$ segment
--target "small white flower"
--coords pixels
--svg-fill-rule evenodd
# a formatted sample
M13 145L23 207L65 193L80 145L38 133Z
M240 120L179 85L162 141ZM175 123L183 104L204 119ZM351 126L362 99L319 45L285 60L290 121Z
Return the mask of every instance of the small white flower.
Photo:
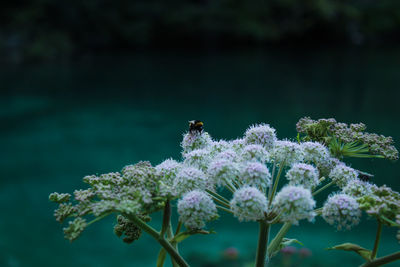
M264 163L268 160L269 156L269 154L264 147L260 145L255 144L253 145L247 145L244 147L240 156L243 161L258 161L262 163Z
M182 199L178 201L178 212L180 216L180 221L184 223L185 227L190 230L191 229L200 229L205 226L205 222L218 218L216 206L212 200L207 194L203 192L198 190L194 190L184 195Z
M358 175L358 172L352 168L347 166L344 164L340 164L333 168L329 175L333 182L341 188L345 187L349 182L355 179L357 179Z
M229 142L229 144L230 148L236 152L236 153L240 154L245 146L246 144L245 145L245 140L243 139L236 139Z
M174 180L177 174L181 167L181 164L176 161L172 159L167 159L155 167L156 171L156 175L163 177L166 180Z
M207 149L196 149L184 155L184 165L195 167L200 169L204 171L206 171L211 160L210 151Z
M197 189L202 190L209 189L213 188L207 176L200 170L196 168L192 167L183 167L178 173L176 178L174 181L173 186L175 191L177 195L183 194L183 193Z
M277 210L280 215L281 221L285 222L289 222L293 224L298 225L298 221L303 219L307 219L310 221L314 220L315 214L314 209L316 204L312 196L311 191L300 186L287 185L281 189L281 190L276 196L273 202L273 207Z
M242 164L240 175L240 179L246 184L257 187L266 188L270 185L271 179L271 175L267 167L263 164L259 162L255 162L249 161L251 162L246 162Z
M300 146L304 153L304 161L307 162L313 163L318 166L323 162L321 161L326 161L329 157L330 159L330 154L328 148L318 142L305 142L300 144Z
M276 141L271 153L271 158L275 163L282 164L284 163L285 165L289 166L295 163L300 162L303 160L303 151L300 146L300 145L294 142L283 140L285 141Z
M212 143L212 139L211 138L207 132L202 132L200 133L196 131L197 132L189 132L185 134L181 143L181 147L183 148L183 152L182 153L183 155L192 151L198 149L208 148L211 144Z
M235 192L231 201L230 200L230 205L231 209L235 216L241 221L256 221L264 218L264 214L267 210L267 200L264 194L261 193L257 188L253 187L246 186L239 189Z
M227 149L227 150L221 152L217 154L214 158L214 160L219 159L225 159L231 161L237 161L238 156L236 152L235 151L231 149Z
M259 124L257 125L253 125L249 128L246 130L244 139L246 144L256 144L261 145L268 151L272 149L274 145L277 138L276 139L276 134L275 129L271 127L267 124Z
M319 173L317 169L313 166L308 164L300 163L295 163L291 168L286 174L286 178L289 180L289 184L292 185L301 185L306 188L313 188L319 184Z
M239 169L237 163L234 162L230 160L222 158L218 158L214 160L213 160L210 165L208 169L208 174L211 180L213 180L215 185L221 186L225 185L228 181L228 183L239 175Z
M376 188L376 185L357 179L353 179L355 180L352 180L344 187L342 191L346 194L355 198L358 198L363 196L372 194L373 193L373 189Z
M361 215L361 211L357 202L354 198L345 194L336 194L331 196L330 196L323 206L322 216L327 223L334 226L339 230L350 230L351 228L359 223Z

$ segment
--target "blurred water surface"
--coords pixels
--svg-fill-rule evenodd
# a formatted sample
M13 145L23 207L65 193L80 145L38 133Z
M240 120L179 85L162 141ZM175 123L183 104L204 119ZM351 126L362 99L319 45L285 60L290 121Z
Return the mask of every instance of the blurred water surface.
M204 120L206 130L215 138L231 139L241 136L249 124L267 122L277 129L279 138L295 138L295 124L300 117L309 116L313 118L334 117L343 122L365 122L370 131L392 136L396 141L400 140L400 127L398 115L400 77L399 72L400 50L359 50L345 49L287 51L281 50L193 54L189 52L143 53L124 55L107 55L66 63L0 67L0 152L0 207L3 213L0 219L0 266L154 266L159 246L145 235L132 245L126 245L112 233L114 218L109 218L88 228L79 240L71 244L64 239L61 228L52 216L55 205L48 202L48 194L53 191L68 192L85 187L81 180L86 175L120 170L123 166L142 160L150 160L154 165L169 157L180 159L180 141L190 119ZM208 225L218 231L217 235L195 237L185 242L180 251L195 266L216 266L223 250L232 246L238 248L242 262L251 261L256 245L258 226L253 223L240 223L224 214L221 220ZM347 233L337 232L317 218L315 225L305 222L291 230L289 236L300 239L314 254L302 266L358 266L361 262L357 256L344 252L328 252L323 249L341 242L355 242L370 248L374 242L375 222L365 220L354 231ZM356 167L376 174L374 181L378 184L390 184L395 190L400 190L400 164L379 160L355 161L351 162ZM394 231L385 229L380 253L387 253L399 248ZM160 218L156 215L153 221L156 226Z

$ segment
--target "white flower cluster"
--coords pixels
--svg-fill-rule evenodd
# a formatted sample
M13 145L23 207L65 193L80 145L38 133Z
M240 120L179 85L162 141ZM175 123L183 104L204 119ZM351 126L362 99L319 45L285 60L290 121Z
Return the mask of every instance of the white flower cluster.
M247 162L243 164L240 174L240 179L246 184L257 187L266 188L270 185L271 181L271 175L266 165L259 162Z
M372 194L373 193L373 189L376 188L376 185L357 179L354 179L345 186L342 190L342 192L346 194L355 198L363 197L363 196Z
M264 147L260 145L255 144L253 145L245 145L240 155L243 162L244 161L258 161L264 163L269 159L269 154Z
M330 154L328 150L325 146L320 143L316 142L303 142L305 143L301 143L301 149L303 150L304 154L304 161L307 162L315 164L317 166L321 165L322 163L330 158Z
M186 165L198 168L204 171L208 169L207 168L211 160L210 153L210 151L204 148L202 149L197 149L187 153L184 156L184 160L183 164Z
M219 186L224 185L228 183L239 175L239 168L237 164L236 163L224 158L218 158L211 162L211 163L208 169L208 174L211 179L212 179L213 183Z
M341 188L345 187L350 181L357 179L358 175L358 172L352 168L347 166L344 164L339 164L334 168L333 168L329 175L333 182Z
M232 211L237 218L241 221L256 221L264 218L264 213L267 212L267 200L264 194L260 192L257 188L248 186L239 189L235 192L231 201L230 202L230 206Z
M182 168L182 164L172 159L167 159L155 167L157 176L160 177L160 191L162 195L167 195L174 196L176 192L173 188L173 184L178 173L181 169Z
M183 167L178 173L175 180L174 179L173 187L176 193L176 195L180 195L187 192L197 189L202 190L208 189L212 189L212 184L207 176L200 170L196 168L192 167Z
M275 143L277 138L276 137L275 129L271 127L267 124L257 124L259 125L254 125L249 128L246 130L244 139L246 144L256 144L261 145L268 151L272 149Z
M322 210L322 216L327 223L334 226L339 230L350 230L351 228L359 223L361 215L361 211L357 202L354 198L345 194L336 194L329 197L325 203Z
M299 144L290 141L284 140L282 141L276 141L274 147L271 152L271 160L278 164L283 164L289 166L293 165L293 164L298 162L302 162L304 158L303 152Z
M287 185L281 189L281 190L276 196L273 202L273 206L277 211L280 217L282 222L289 222L293 224L298 225L298 221L303 219L307 219L310 221L314 220L315 214L314 209L316 204L313 198L310 190L300 186Z
M205 226L205 222L210 221L218 217L217 213L216 206L212 200L207 194L203 192L198 190L194 190L184 195L182 199L178 201L178 212L180 216L180 221L184 224L186 228L191 229L200 229Z
M319 173L317 169L313 166L308 164L302 163L295 163L291 168L286 174L286 178L289 180L289 184L292 185L300 185L306 188L310 188L311 189L318 185L319 183Z
M200 149L208 147L212 142L212 140L208 133L204 132L198 133L200 132L189 132L185 134L181 143L181 145L183 149L183 155L197 149Z

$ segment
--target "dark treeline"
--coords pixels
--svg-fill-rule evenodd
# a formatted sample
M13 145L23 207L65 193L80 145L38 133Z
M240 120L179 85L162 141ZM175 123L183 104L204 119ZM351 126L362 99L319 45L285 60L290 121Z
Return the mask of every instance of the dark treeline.
M112 48L116 50L146 47L174 47L183 48L198 47L207 48L211 47L260 46L267 44L291 44L295 43L330 44L374 44L398 42L400 30L400 0L214 0L120 0L116 1L98 0L71 0L67 1L47 0L16 0L2 2L0 12L0 55L18 54L25 58L56 58L62 55L67 56L78 53Z

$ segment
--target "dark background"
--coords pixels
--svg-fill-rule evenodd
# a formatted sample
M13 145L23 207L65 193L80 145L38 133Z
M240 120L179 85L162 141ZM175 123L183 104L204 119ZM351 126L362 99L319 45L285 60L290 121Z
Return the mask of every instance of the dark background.
M400 11L398 1L296 1L292 0L258 1L159 1L58 1L37 0L2 3L0 11L0 207L3 212L0 218L0 266L154 266L159 246L145 234L137 243L126 245L112 233L115 218L109 218L88 228L78 240L71 244L63 239L62 228L51 216L56 205L48 202L48 194L54 191L67 192L86 187L81 180L84 175L121 170L123 166L147 159L156 165L169 156L180 160L180 141L190 119L202 119L206 129L213 137L229 139L240 137L249 125L258 122L267 122L277 129L279 139L296 137L295 124L303 115L314 118L333 117L342 122L365 122L369 131L392 136L396 142L400 140L398 112L400 79L399 72L400 52L398 40ZM246 266L254 257L258 226L254 223L242 223L224 214L220 220L208 225L217 231L218 235L193 237L181 245L181 253L195 266ZM304 222L289 231L289 237L298 238L314 255L296 266L357 266L362 262L355 254L323 250L340 242L354 242L371 249L375 233L375 222L366 219L351 232L338 232L318 218L315 224ZM400 191L400 163L377 159L349 161L352 166L375 174L373 181L379 185L387 184ZM398 250L399 246L393 229L384 229L380 255ZM239 250L239 260L235 263L223 259L222 252L232 246ZM279 256L272 266L284 266L285 259ZM159 214L152 221L156 227L159 222ZM325 196L316 199L322 204Z

